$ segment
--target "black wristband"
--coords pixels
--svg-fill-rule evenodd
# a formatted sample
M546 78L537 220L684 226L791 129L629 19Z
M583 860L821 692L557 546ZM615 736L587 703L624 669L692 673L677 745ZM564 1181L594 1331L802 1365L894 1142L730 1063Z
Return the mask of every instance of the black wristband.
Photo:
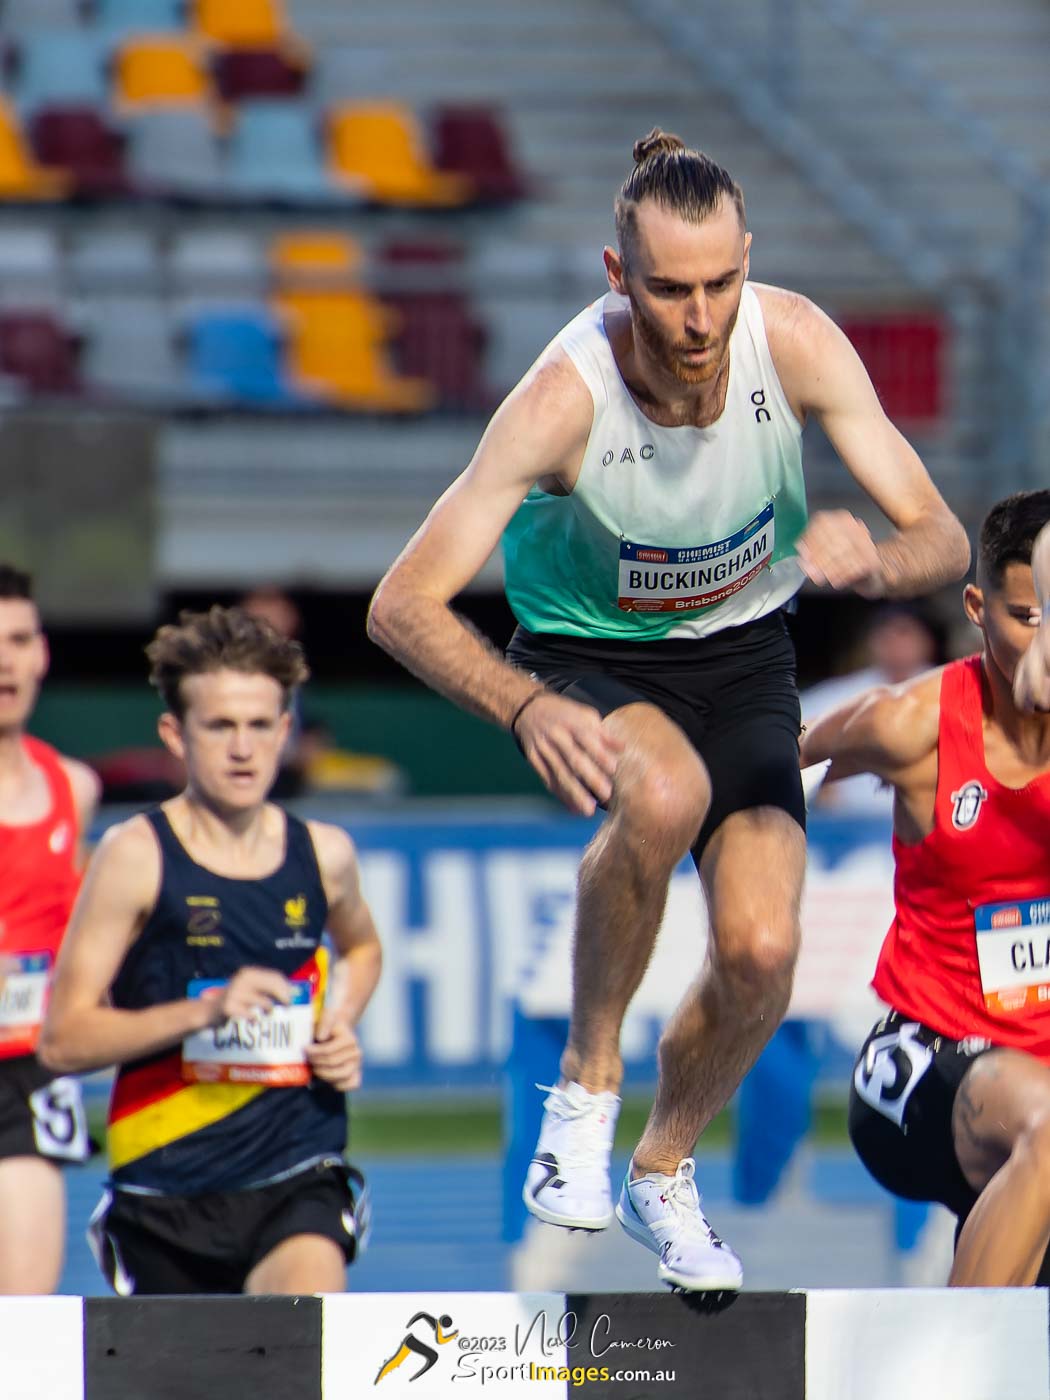
M513 737L517 738L516 731L516 725L522 714L531 703L540 696L547 693L545 688L541 687L528 695L518 708L511 720L509 726L509 731Z

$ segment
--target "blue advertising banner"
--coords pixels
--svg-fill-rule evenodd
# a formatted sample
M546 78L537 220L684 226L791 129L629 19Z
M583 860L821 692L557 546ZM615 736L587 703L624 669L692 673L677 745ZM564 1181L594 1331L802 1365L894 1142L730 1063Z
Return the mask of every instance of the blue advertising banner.
M555 814L531 819L473 815L440 819L372 818L348 823L360 853L363 883L384 945L384 973L361 1027L369 1089L419 1086L496 1089L511 1045L514 1015L554 1020L567 1015L576 869L595 822ZM818 816L810 824L810 869L803 918L804 938L792 1015L845 1021L844 1038L851 1040L874 1019L874 1002L865 987L892 912L892 863L886 822ZM692 864L685 861L673 880L665 920L652 963L624 1026L623 1051L629 1078L651 1078L658 1030L703 958L707 920Z

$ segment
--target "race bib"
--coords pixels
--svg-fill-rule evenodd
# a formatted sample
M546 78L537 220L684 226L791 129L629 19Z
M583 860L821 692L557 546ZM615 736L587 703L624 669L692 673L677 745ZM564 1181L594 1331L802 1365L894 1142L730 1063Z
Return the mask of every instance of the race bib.
M684 549L620 542L618 608L630 612L654 612L696 610L717 605L745 587L772 559L775 537L774 507L771 501L755 517L733 535L716 542Z
M310 982L292 981L292 1002L287 1006L275 1005L271 1011L257 1017L232 1019L194 1034L184 1039L182 1054L182 1078L189 1082L259 1084L275 1088L308 1084L312 1073L304 1052L313 1039L314 1022ZM226 985L223 981L195 980L188 985L187 995L192 998L210 994Z
M26 1039L36 1033L43 1019L47 990L53 957L48 951L13 957L16 968L4 977L0 974L0 1043Z
M983 905L975 907L976 941L982 988L987 1008L993 1011L1014 1013L1050 1002L1050 897L1035 900Z

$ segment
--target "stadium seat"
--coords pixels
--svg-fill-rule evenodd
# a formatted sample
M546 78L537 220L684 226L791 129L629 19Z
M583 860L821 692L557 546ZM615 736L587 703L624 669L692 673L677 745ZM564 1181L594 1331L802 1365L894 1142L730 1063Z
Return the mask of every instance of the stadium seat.
M426 206L461 206L473 198L473 184L464 177L435 170L429 160L415 116L409 109L397 103L354 103L337 106L328 114L329 164L335 178L362 183L369 197L377 202Z
M842 328L864 361L887 414L895 421L929 422L940 417L944 410L943 362L946 351L943 321L936 313L904 311L897 313L848 317L842 321Z
M42 165L61 168L68 172L72 182L71 194L89 197L104 197L125 193L130 189L124 167L124 138L106 124L99 112L89 107L48 107L37 110L29 121L29 135L35 155Z
M314 110L305 102L289 99L246 102L240 106L230 140L227 161L227 187L230 192L248 198L307 204L335 204L354 199L355 191L348 185L338 186L330 179L323 162Z
M74 341L54 316L44 311L8 311L0 311L0 374L16 378L31 394L73 394L79 391Z
M528 194L528 185L513 159L505 130L495 110L485 106L442 106L437 109L432 124L435 164L441 170L456 173L471 180L478 198L499 201L519 199Z
M18 42L13 92L19 110L27 115L46 105L61 106L81 106L104 109L108 102L108 82L105 70L105 53L103 45L85 29L37 31L27 34Z
M281 286L345 286L363 262L364 254L359 244L347 235L330 230L298 230L274 236L269 249L269 262L275 278Z
M210 77L200 50L193 40L177 35L160 34L128 38L119 48L114 61L114 97L119 107L127 111L161 106L205 106L211 97Z
M246 99L274 97L294 97L302 93L308 74L307 67L275 49L229 49L215 55L212 65L213 78L219 95L226 102L240 102Z
M3 28L10 34L18 34L31 30L71 28L79 24L81 17L81 0L5 0L2 11Z
M9 307L14 297L18 306L42 308L60 304L63 289L62 258L57 235L46 227L11 227L0 223L0 299Z
M439 407L476 413L491 408L495 397L484 381L483 357L486 335L482 325L471 313L463 294L453 291L385 293L382 300L398 312L400 327L392 348L396 365L402 374L420 377L431 384L437 392Z
M0 200L25 201L39 201L60 199L69 192L72 182L68 174L43 167L38 164L27 145L15 113L8 102L0 98Z
M192 318L187 329L190 382L194 394L228 400L237 405L268 408L299 408L315 402L293 392L284 380L281 328L274 316L261 306L229 306L201 312Z
M267 294L269 274L262 242L252 233L224 227L212 229L189 229L176 234L169 255L168 270L174 292L179 296L193 298L221 296L225 301L261 299Z
M129 169L136 184L143 192L162 196L198 200L213 200L225 196L225 173L218 142L207 113L200 109L148 110L129 123Z
M111 226L103 229L86 231L78 235L67 257L66 265L79 291L88 295L119 291L157 292L163 284L163 270L155 236L146 230L132 227Z
M435 398L432 388L424 380L398 377L390 362L388 342L393 329L392 316L374 298L360 291L297 290L280 292L273 301L287 328L290 383L303 392L315 394L340 407L380 413L420 412L433 406Z
M496 397L483 375L486 329L470 308L464 295L452 285L446 272L435 282L433 269L454 269L463 261L463 246L446 239L424 239L395 236L383 244L376 255L379 265L397 270L396 290L383 293L382 300L396 310L400 325L392 350L397 368L404 374L423 377L437 389L440 407L460 411L488 411ZM402 284L412 288L412 269L418 269L416 290L401 290Z
M183 29L185 17L185 0L95 0L95 18L98 31L103 32L112 40L131 34L145 34L179 30Z
M174 349L171 325L164 304L157 297L114 295L84 300L85 337L81 365L85 386L112 399L163 407L177 404L188 398L184 377Z
M191 0L192 24L203 39L226 48L245 48L249 49L279 47L288 30L280 0Z

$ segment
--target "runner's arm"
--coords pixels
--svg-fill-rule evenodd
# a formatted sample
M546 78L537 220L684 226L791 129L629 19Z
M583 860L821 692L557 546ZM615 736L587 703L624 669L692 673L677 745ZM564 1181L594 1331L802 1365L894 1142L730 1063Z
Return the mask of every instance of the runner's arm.
M326 925L336 950L325 1007L318 1022L315 1039L306 1051L315 1075L343 1092L355 1090L361 1083L362 1054L354 1029L378 982L382 959L381 948L372 915L361 891L358 865L353 843L344 831L331 825L313 822L309 824L329 901Z
M359 1020L377 985L382 965L382 949L372 915L361 888L359 867L353 842L344 830L326 823L310 822L309 827L315 845L329 903L326 926L336 951L332 966L330 988L322 1024L339 1021L352 1027Z
M593 413L589 392L570 362L563 356L541 361L510 394L493 417L468 468L442 496L377 588L369 614L369 636L431 687L476 715L508 727L521 704L537 684L508 663L451 608L451 602L475 576L496 548L505 527L535 482L555 473L586 444Z
M451 608L452 599L473 579L498 544L502 531L532 486L541 479L576 470L594 417L590 393L567 358L560 353L542 358L495 414L469 467L444 494L377 589L369 614L368 635L432 688L473 713L514 731L524 753L547 786L573 809L588 815L610 797L619 747L593 708L545 692L543 686L510 664Z
M186 1036L237 1013L241 1002L263 1006L287 999L287 983L280 975L265 969L243 969L220 997L208 1000L183 998L137 1010L118 1009L109 1004L109 991L125 957L155 904L160 882L160 858L155 839L143 818L135 818L107 832L91 861L60 950L38 1049L39 1058L48 1068L61 1072L82 1072L135 1059L175 1046Z
M807 725L800 741L800 763L803 768L831 759L831 767L825 781L830 782L868 772L894 786L904 780L909 770L924 759L936 748L939 718L940 671L936 671L897 687L875 687L853 698Z
M811 581L837 588L854 587L866 596L905 597L924 594L963 576L969 564L969 545L964 529L938 492L916 452L886 415L862 361L842 330L810 301L792 294L781 294L771 318L776 361L787 395L803 416L816 416L848 471L896 529L887 539L875 543L864 525L847 510L816 512L799 544L799 560Z

